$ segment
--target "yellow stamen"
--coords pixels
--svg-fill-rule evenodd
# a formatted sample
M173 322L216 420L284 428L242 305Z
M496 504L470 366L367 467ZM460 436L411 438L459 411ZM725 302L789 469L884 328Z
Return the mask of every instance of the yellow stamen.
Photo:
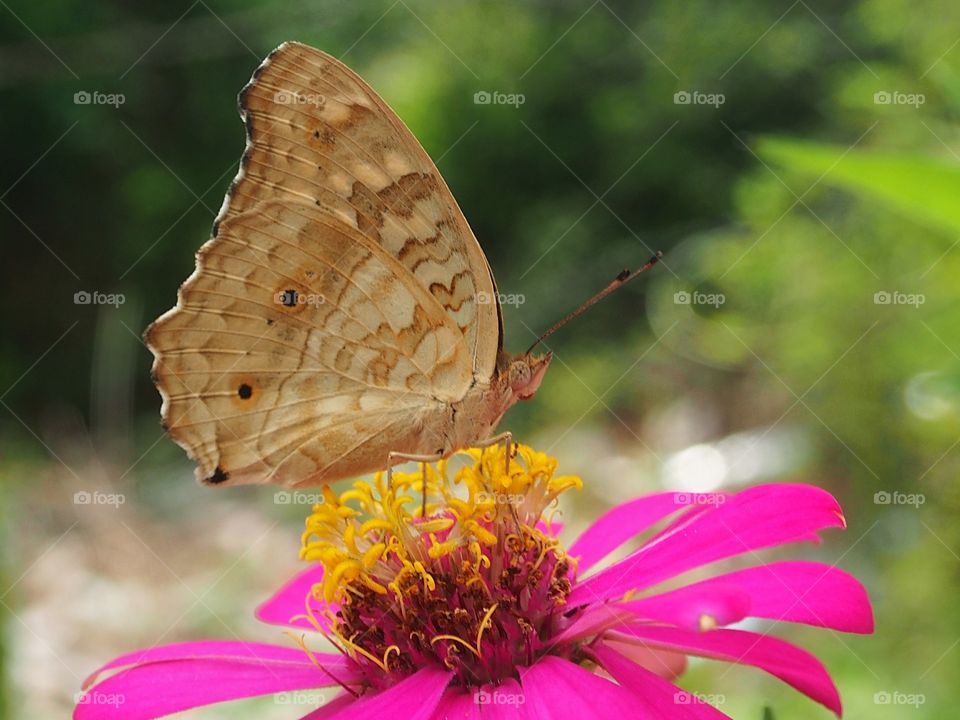
M491 618L494 612L498 608L498 603L494 603L489 609L483 618L478 629L476 641L476 645L478 657L481 656L481 645L482 635L485 628L492 625Z
M456 642L460 644L479 658L481 657L480 652L460 637L452 635L443 634L434 636L431 640L431 645L435 645L438 641L445 640Z
M361 575L361 579L366 586L378 594L383 595L388 594L388 590L382 585L371 578L368 574L365 573Z
M384 652L383 657L383 665L385 668L388 667L388 659L391 652L395 652L399 657L400 653L400 649L398 645L394 644L388 647Z
M460 673L474 658L482 660L484 631L495 626L514 632L540 632L549 614L563 605L570 586L568 575L575 562L566 556L549 529L559 494L583 486L578 477L555 475L557 460L519 444L508 466L503 446L467 450L461 454L473 462L450 473L447 461L422 466L415 472L376 473L370 481L359 480L340 493L324 486L322 503L315 505L302 533L301 558L323 564L324 574L309 596L340 607L328 611L328 623L314 616L314 603L307 602L306 619L343 652L387 672L410 666L411 660L441 641L449 643L437 659ZM452 587L487 600L455 607L443 602ZM528 590L536 594L531 610L512 602L508 612L503 600ZM431 635L425 627L444 627L444 634ZM536 528L544 520L548 531Z
M362 560L362 564L365 569L369 569L378 562L386 550L386 545L381 542L373 545L364 552Z
M354 643L351 639L340 637L341 640L349 649L362 655L374 663L386 673L388 671L385 660L381 660L374 656L370 653Z

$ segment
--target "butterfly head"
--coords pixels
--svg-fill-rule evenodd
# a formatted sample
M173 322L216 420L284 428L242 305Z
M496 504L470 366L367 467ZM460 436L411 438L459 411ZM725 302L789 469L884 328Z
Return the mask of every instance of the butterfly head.
M506 366L506 379L512 394L516 399L527 400L533 397L540 385L549 364L552 359L552 352L538 356L528 353L522 355L514 356Z

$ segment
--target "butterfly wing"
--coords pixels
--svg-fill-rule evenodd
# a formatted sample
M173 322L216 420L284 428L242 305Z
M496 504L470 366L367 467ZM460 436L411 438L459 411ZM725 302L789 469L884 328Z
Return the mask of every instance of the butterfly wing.
M371 239L407 268L447 311L461 329L473 359L474 376L488 381L495 367L499 330L492 278L482 250L436 166L401 120L359 76L331 56L304 44L290 42L273 51L240 96L241 113L246 121L251 142L244 159L244 187L231 196L224 210L224 219L247 211L266 199L304 202L338 218Z
M475 379L492 377L499 338L496 306L477 299L496 295L485 258L436 168L400 121L367 85L339 62L306 46L288 42L269 56L240 97L249 139L240 172L227 195L211 239L199 252L196 271L180 290L177 306L147 329L147 343L155 356L154 375L164 400L162 414L169 433L198 462L197 476L211 483L274 482L290 485L331 481L384 467L388 451L427 453L445 447L436 432L451 404L462 398Z

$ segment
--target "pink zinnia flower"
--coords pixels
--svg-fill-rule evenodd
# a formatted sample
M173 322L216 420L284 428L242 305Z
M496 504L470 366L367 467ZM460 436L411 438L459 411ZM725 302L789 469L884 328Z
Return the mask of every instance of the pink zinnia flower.
M373 483L359 482L338 495L328 488L307 522L302 556L316 562L258 609L259 619L295 630L300 648L227 641L192 642L152 648L117 658L93 674L73 716L78 720L108 718L147 719L226 700L332 686L339 695L305 719L401 717L405 720L494 717L563 718L629 717L707 719L727 716L669 682L683 671L688 655L758 666L840 715L840 694L822 664L808 652L769 635L725 627L751 617L800 623L865 634L873 630L872 610L865 590L851 575L826 564L781 561L738 570L662 592L649 590L677 575L726 558L796 541L817 541L820 529L846 526L838 503L827 491L805 485L771 484L729 494L658 493L612 508L565 550L545 513L561 492L582 485L578 477L555 475L557 461L521 445L507 472L505 450L469 451L475 463L449 477L445 461L413 474L378 475ZM600 560L662 521L667 524L621 561L597 571ZM322 633L339 651L332 653L309 650L303 630Z

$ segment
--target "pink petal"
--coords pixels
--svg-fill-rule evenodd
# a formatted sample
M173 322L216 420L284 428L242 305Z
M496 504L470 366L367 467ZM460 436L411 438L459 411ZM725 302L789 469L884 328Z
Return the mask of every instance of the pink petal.
M311 592L314 585L323 581L323 566L318 564L308 568L300 573L256 609L255 614L258 619L265 623L315 631L318 629L305 618L307 599L310 595L310 606L316 619L324 629L328 629L329 623L324 611L327 606L323 601L312 597Z
M639 642L644 645L679 650L694 655L758 667L779 678L804 694L831 709L839 716L842 711L838 692L830 676L820 661L805 650L777 638L746 631L722 629L699 633L681 629L661 626L638 625L628 628L618 628L616 639L623 641Z
M434 667L425 667L389 688L381 691L370 691L355 702L348 705L325 720L384 720L384 718L396 718L400 720L431 720L443 694L453 676L451 672L444 671Z
M345 707L355 702L356 698L350 693L343 692L332 700L304 716L299 720L327 720Z
M583 573L609 554L665 517L696 501L700 496L696 494L665 492L642 497L615 507L608 511L582 533L570 548L568 554L573 557L579 557L578 572Z
M83 683L84 688L90 687L100 675L109 670L134 665L144 665L172 661L206 660L241 661L249 661L258 664L282 666L286 664L297 667L307 664L313 666L304 652L297 648L253 642L233 641L195 641L158 646L137 651L120 656L103 666L89 676ZM333 669L346 670L346 662L343 656L323 653L315 653L316 657Z
M526 697L519 683L513 679L506 679L498 686L486 685L479 691L472 693L472 700L479 709L479 716L486 720L520 720L530 717L532 711L534 719L538 717L535 708L527 708Z
M469 693L458 687L450 687L445 692L434 711L431 720L481 720L480 707L474 700L473 694Z
M701 617L708 614L720 625L727 625L747 617L754 617L801 623L830 628L846 632L869 633L873 631L873 615L869 599L863 586L852 576L832 566L805 561L783 561L732 572L651 597L619 604L646 619L658 620L699 630Z
M600 664L623 686L629 688L648 705L648 713L643 717L660 718L676 718L680 720L719 720L729 717L701 699L679 688L668 681L641 667L608 645L602 643L592 647L591 652Z
M530 667L521 669L521 682L527 708L539 720L567 720L574 718L581 720L606 720L610 718L644 718L642 702L628 690L594 674L567 660L554 656L545 656Z
M288 691L324 687L337 683L300 653L300 662L242 656L214 658L157 659L125 669L99 683L83 696L74 711L74 720L101 720L107 718L121 718L125 720L148 720L195 707L236 699ZM341 656L330 656L341 663Z
M573 590L568 600L570 606L621 596L629 590L644 588L691 569L725 558L753 550L801 540L817 540L816 531L826 527L844 527L845 523L837 501L826 491L807 485L776 484L753 487L730 497L722 504L699 513L690 521L680 526L673 532L659 536L623 560L579 583Z
M681 675L686 671L688 664L688 656L678 652L634 644L620 643L608 637L604 641L605 645L634 663L666 680L673 680Z
M431 720L498 720L503 717L512 720L521 720L528 717L525 696L518 682L512 679L507 679L499 686L486 685L479 690L475 689L465 690L459 687L451 687L447 689L436 708Z
M630 609L622 607L620 603L602 603L584 607L579 616L569 625L559 633L551 638L551 645L568 645L584 638L595 636L599 634L610 627L620 624L630 624L637 620L636 615Z
M671 591L638 600L616 603L617 607L624 608L635 614L638 619L658 621L694 630L703 630L701 623L707 616L719 627L739 622L750 615L751 599L748 591L732 583L706 581L705 583L696 583Z

